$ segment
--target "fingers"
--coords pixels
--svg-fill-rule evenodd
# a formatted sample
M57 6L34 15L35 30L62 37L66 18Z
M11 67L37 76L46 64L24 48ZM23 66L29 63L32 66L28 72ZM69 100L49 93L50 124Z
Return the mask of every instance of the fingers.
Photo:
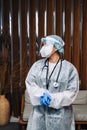
M51 100L51 96L48 94L47 93L43 93L43 96L40 97L40 101L41 105L48 106L50 105Z

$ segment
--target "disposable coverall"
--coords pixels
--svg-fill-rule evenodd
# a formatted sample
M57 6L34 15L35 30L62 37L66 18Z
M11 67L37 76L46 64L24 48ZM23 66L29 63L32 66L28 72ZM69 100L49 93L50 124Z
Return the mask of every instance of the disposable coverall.
M58 63L49 81L49 86L47 90L46 85L46 78L48 63L47 64L46 59L42 59L34 63L29 72L26 79L26 90L27 90L29 94L30 100L33 106L33 109L31 113L27 127L27 130L75 130L74 117L72 108L72 104L76 97L78 93L79 89L79 80L78 73L75 67L69 62L65 60L62 61L62 65L60 74L59 75L58 81L56 81L60 67L61 63L61 59ZM52 99L50 105L47 107L44 106L40 104L40 98L43 94L45 92L49 93ZM57 82L58 85L55 85L56 82Z

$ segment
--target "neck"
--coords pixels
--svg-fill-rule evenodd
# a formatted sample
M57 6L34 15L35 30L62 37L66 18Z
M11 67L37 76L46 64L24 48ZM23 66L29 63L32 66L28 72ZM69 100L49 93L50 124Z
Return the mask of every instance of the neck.
M51 56L49 59L49 62L53 63L57 63L58 62L60 58L58 54L59 53L55 53L52 55Z

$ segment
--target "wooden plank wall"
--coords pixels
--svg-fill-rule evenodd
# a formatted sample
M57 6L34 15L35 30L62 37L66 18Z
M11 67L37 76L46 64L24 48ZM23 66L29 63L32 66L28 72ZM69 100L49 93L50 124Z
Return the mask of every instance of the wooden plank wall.
M65 48L65 52L64 57L75 65L78 71L80 79L80 89L82 89L87 90L87 0L7 0L0 0L0 33L3 33L4 28L7 27L10 34L10 61L11 69L10 78L11 76L10 83L9 91L11 94L11 105L15 115L19 115L20 111L21 97L20 95L24 92L25 88L25 79L28 71L31 66L34 62L40 58L39 54L40 44L40 39L44 36L52 34L56 34L62 37L66 43Z

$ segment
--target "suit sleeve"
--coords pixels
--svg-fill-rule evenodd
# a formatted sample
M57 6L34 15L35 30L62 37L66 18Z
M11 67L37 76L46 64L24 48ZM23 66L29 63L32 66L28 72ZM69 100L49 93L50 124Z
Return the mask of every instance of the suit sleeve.
M35 65L33 65L28 73L28 74L25 81L26 87L26 91L28 92L31 104L35 106L37 105L41 105L40 102L40 96L42 96L44 92L49 92L45 89L44 89L37 85L36 80L36 74L37 76L36 71L36 65L35 67L36 63L33 64Z

